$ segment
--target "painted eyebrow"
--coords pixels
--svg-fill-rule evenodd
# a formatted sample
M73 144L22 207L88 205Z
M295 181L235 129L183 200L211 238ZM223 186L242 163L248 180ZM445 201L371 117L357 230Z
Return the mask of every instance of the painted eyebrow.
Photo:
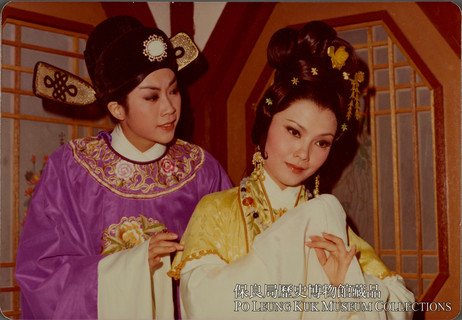
M306 131L306 128L305 128L296 121L295 120L287 119L286 120L294 124L301 129L301 130Z
M294 120L289 119L285 119L288 121L294 124L300 128L301 130L306 132L307 131L304 127ZM320 136L330 136L335 137L335 135L330 133L324 133L319 135Z
M157 90L161 90L160 88L153 86L141 86L137 88L142 89L146 89ZM168 87L169 87L175 83L176 81L177 83L177 78L175 77L168 83Z

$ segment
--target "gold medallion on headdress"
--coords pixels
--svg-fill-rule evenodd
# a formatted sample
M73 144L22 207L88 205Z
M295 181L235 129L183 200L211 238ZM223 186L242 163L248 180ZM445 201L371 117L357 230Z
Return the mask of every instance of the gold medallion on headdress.
M160 62L165 58L167 57L167 45L164 40L160 36L156 35L151 35L148 39L143 42L144 47L143 54L148 57L149 61L153 62L155 61Z

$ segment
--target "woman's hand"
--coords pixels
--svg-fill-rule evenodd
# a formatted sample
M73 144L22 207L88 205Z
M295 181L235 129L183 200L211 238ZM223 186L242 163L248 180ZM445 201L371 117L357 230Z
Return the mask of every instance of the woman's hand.
M346 273L351 262L356 253L356 249L354 245L347 251L344 241L340 238L331 234L325 233L323 231L322 236L310 236L311 241L304 244L309 247L314 249L320 263L327 275L332 285L337 286L344 281ZM328 254L325 254L327 250Z
M183 250L183 246L174 241L179 237L175 233L169 232L160 232L150 237L148 261L150 269L153 270L160 266L162 256L170 255L170 253L180 250Z

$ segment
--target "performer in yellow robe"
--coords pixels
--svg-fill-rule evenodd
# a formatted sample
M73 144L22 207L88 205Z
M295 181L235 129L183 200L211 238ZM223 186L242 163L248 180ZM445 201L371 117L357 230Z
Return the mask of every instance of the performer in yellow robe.
M291 259L291 245L281 244L285 248L280 250L274 246L265 245L263 240L259 243L263 245L254 249L254 242L260 234L270 231L272 226L281 216L292 215L292 224L303 224L292 209L306 203L315 202L319 198L312 198L304 186L280 190L270 176L266 172L264 180L248 178L243 179L239 187L205 196L197 206L181 242L185 247L184 251L177 253L170 275L177 279L181 278L182 314L186 319L219 318L227 318L234 317L239 319L249 317L264 318L262 312L258 312L258 305L251 304L250 312L239 311L239 303L254 301L267 301L263 299L252 300L249 292L248 300L236 298L234 291L238 285L247 285L248 291L256 283L262 292L268 284L289 284L281 279L281 275L259 280L259 273L269 271L261 265L269 264L274 265L282 259ZM368 292L369 296L378 298L367 301L365 307L373 309L365 313L375 318L403 319L412 317L412 310L408 308L408 312L390 312L386 315L378 315L374 312L383 310L392 302L411 303L414 299L412 293L406 289L402 278L387 268L369 244L358 236L348 227L345 235L350 245L357 247L359 265L366 280L361 282L356 278L349 289L353 290L359 285ZM254 263L242 259L252 253L262 254L262 246L266 248L270 259L264 262ZM275 230L271 236L280 237L289 243L288 232L294 231L289 224L287 233L281 235L281 230ZM289 319L292 314L270 311L268 317L279 317ZM324 298L320 297L308 306L322 310ZM304 310L308 320L310 312L316 320L322 317L313 310ZM319 272L312 275L314 285L322 283ZM292 313L296 313L298 299L290 299ZM300 252L296 253L304 259L303 246L299 246ZM309 283L306 279L302 286L308 291ZM331 196L326 201L335 204L336 200ZM293 266L287 265L289 272L295 273ZM347 318L347 312L341 312L340 318ZM334 318L333 313L328 313L327 318ZM318 217L324 217L317 209ZM231 280L226 287L225 280ZM316 224L314 228L323 226ZM342 210L339 204L337 210ZM290 285L300 285L296 282ZM281 255L283 249L287 251Z
M367 83L367 75L349 43L337 37L334 30L323 22L311 22L299 31L284 28L274 34L268 47L268 63L276 69L274 83L268 88L258 105L252 138L257 147L253 162L255 167L251 176L242 180L239 187L205 196L197 206L181 241L185 251L177 253L169 275L180 280L182 317L189 319L273 319L397 319L412 318L413 295L405 286L402 278L389 270L375 253L373 248L351 231L346 224L346 214L334 195L319 194L319 172L329 173L323 169L332 149L354 131L355 122L350 120L359 98L360 89ZM312 196L306 186L314 182L315 187Z

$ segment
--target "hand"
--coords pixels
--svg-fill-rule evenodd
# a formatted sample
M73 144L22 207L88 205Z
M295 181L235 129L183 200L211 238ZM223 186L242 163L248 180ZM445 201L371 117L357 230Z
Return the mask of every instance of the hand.
M311 241L305 243L305 245L315 250L318 260L326 273L332 285L337 286L344 281L346 273L351 262L356 253L356 249L354 245L347 251L344 241L340 238L331 234L325 233L323 231L322 236L310 236ZM328 254L325 254L327 250Z
M174 241L179 237L175 233L167 232L160 232L150 237L149 243L149 249L148 261L150 269L153 270L159 267L161 263L161 258L164 256L170 255L170 253L180 250L183 250L183 246Z

